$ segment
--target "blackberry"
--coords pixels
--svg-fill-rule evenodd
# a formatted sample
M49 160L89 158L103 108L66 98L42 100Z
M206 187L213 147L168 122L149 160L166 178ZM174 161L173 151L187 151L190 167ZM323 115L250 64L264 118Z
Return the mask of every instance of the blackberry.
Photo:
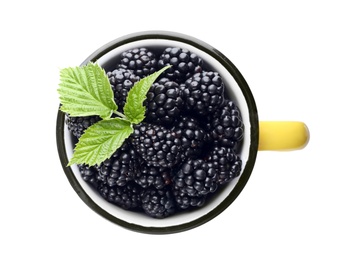
M117 185L118 186L122 186L126 185L130 181L132 181L138 169L139 165L139 159L137 154L133 148L126 140L123 145L109 158L97 166L93 166L97 171L97 179L102 182L106 184L110 187Z
M187 79L196 73L202 71L203 60L194 53L192 53L188 50L183 48L173 47L167 47L163 52L159 58L158 63L159 70L160 69L168 65L173 65L163 73L165 78L166 77L171 80L175 81L179 83L183 83Z
M218 175L216 170L211 163L201 159L197 159L193 160L189 159L183 163L181 167L178 171L173 179L174 189L178 190L181 194L185 194L191 197L202 196L212 193L216 191L218 187L217 180L218 182Z
M222 104L224 101L224 84L221 78L217 72L209 72L203 71L195 74L185 82L182 86L182 96L185 103L186 110L190 112L198 115L203 116L214 113Z
M200 127L198 122L194 117L181 116L177 124L172 128L176 135L181 141L181 146L183 151L184 158L195 158L202 154L203 150L205 146L208 141L208 136L203 128Z
M113 91L114 93L114 98L117 105L121 112L123 108L126 101L126 98L129 91L136 82L140 80L140 77L135 75L131 70L125 69L123 68L119 68L107 73L107 75Z
M87 182L93 187L96 188L99 186L100 182L97 178L97 169L94 167L89 167L88 165L82 164L83 165L78 165L78 166L82 179Z
M147 121L160 124L167 125L173 124L176 119L180 114L183 105L183 101L181 97L179 85L176 83L166 78L162 78L157 82L153 84L147 94L146 107L147 107L146 116Z
M152 188L145 190L145 191L142 195L141 199L142 203L142 207L145 213L150 216L156 218L164 218L169 216L176 212L176 209L174 197L170 189L151 189Z
M212 164L212 168L216 170L218 174L218 179L217 183L221 185L227 183L233 179L239 176L242 166L242 161L240 158L233 149L229 148L215 146L211 151L209 155L207 161Z
M135 125L133 133L130 138L132 143L136 150L147 163L149 166L162 167L172 167L179 163L181 159L181 142L179 138L177 138L175 132L172 131L162 126L157 125L143 122L139 123L141 124Z
M128 69L134 71L135 75L136 75L142 78L147 76L153 73L157 70L157 60L155 54L147 49L148 48L136 48L123 52L121 56L120 67Z
M119 187L121 186L115 186L111 187L104 183L103 183L98 187L98 191L102 197L111 203L115 204L125 209L133 209L140 208L141 206L141 199L140 195L142 190L138 185L133 182L128 182L125 186Z
M190 196L178 189L174 189L173 192L177 208L185 210L183 209L186 209L196 207L200 207L204 205L206 198L206 196Z
M224 105L219 109L211 116L210 123L207 124L207 128L211 139L223 146L227 147L236 148L241 140L243 139L244 127L240 111L233 101L225 100Z
M88 127L102 119L98 116L94 116L76 117L72 117L67 114L66 115L65 122L69 130L76 138L80 138L80 137Z
M136 174L133 180L143 188L149 188L147 187L152 186L157 189L161 189L171 184L172 172L171 168L159 167L149 166L145 164L141 165L139 170Z

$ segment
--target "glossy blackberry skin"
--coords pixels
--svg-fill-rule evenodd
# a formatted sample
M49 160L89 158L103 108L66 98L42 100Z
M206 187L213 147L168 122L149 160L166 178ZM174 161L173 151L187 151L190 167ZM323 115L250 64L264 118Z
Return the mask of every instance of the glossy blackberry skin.
M144 163L140 165L139 172L138 170L134 177L134 181L143 188L153 187L157 189L161 189L167 186L171 185L172 179L172 169L164 167L159 167L149 166L145 163Z
M209 157L208 155L207 161L211 164L211 167L217 171L218 177L217 184L221 185L225 184L229 182L240 175L240 172L242 168L242 161L239 155L232 148L228 148L216 146L210 151Z
M162 78L157 82L152 85L147 94L147 98L145 104L146 108L146 120L149 122L164 125L170 125L174 123L177 118L180 114L183 106L183 101L181 97L180 89L178 84L166 78Z
M182 48L174 47L167 47L163 52L159 58L158 63L158 69L162 68L168 65L172 66L164 72L164 77L166 77L179 83L183 83L187 79L196 73L202 71L203 60L195 54L186 49Z
M126 141L111 157L107 159L98 166L93 166L97 172L97 179L101 182L105 183L108 187L119 186L125 186L128 182L133 180L136 173L137 173L139 166L139 160L138 155L129 142L130 141Z
M100 194L106 200L125 209L133 209L141 206L140 199L140 195L142 192L142 187L137 184L134 180L134 176L138 172L140 159L128 140L108 159L107 159L99 165L92 166L90 167L86 165L78 165L80 172L82 178L93 186Z
M161 219L173 214L177 211L176 210L175 200L171 190L169 189L163 188L165 189L148 189L142 194L141 199L142 203L142 207L145 213L150 216L154 218L159 218Z
M66 126L67 124L68 129L76 138L80 138L80 137L88 127L101 120L102 119L98 116L75 117L72 117L67 114L66 115L65 120Z
M208 194L216 191L218 187L217 180L218 182L218 175L216 169L213 168L211 163L201 159L197 159L193 160L189 159L184 163L176 174L173 180L174 185L174 189L181 191L183 194L187 194L189 196L204 196Z
M212 115L208 124L207 125L208 132L210 135L210 137L215 143L225 147L229 147L237 149L237 146L243 138L244 130L244 126L239 108L235 104L232 100L225 100L224 104Z
M184 192L179 189L173 189L174 199L175 197L176 206L178 210L184 210L198 207L202 207L205 203L206 199L206 196L190 196L188 195Z
M143 122L139 124L134 126L134 131L131 135L130 139L132 144L135 148L139 155L146 161L149 166L162 167L173 167L178 164L181 160L181 142L174 132L167 128L162 126Z
M129 182L125 184L127 185L121 186L114 186L110 187L105 183L101 183L97 189L100 194L105 200L121 207L124 209L135 209L140 208L142 204L141 201L141 197L142 189L138 185L133 182Z
M202 116L209 115L213 113L221 106L224 101L224 84L220 76L217 72L209 71L210 72L203 71L195 74L181 85L182 92L182 96L185 103L186 110L197 115Z
M196 158L202 154L204 149L207 145L209 136L205 130L201 127L198 120L192 117L186 116L181 116L178 120L178 122L174 125L172 129L175 133L177 137L181 140L182 151L184 158Z
M134 74L142 78L147 76L157 71L157 62L156 55L152 52L150 51L146 48L133 48L135 49L128 50L122 53L121 57L120 66L120 67L131 70L135 73Z
M123 68L119 68L112 71L110 71L106 73L107 75L113 91L114 93L114 100L118 107L120 112L122 112L125 104L127 95L129 91L134 85L134 84L140 80L140 77L135 75L134 72L128 69Z
M97 168L88 166L89 165L81 164L83 165L78 165L78 166L82 179L88 183L95 188L99 188L98 187L100 183L100 182L97 177Z
M103 161L101 164L92 166L84 165L78 165L81 176L85 181L90 183L93 187L97 188L102 183L109 187L116 186L124 186L128 182L133 180L139 169L139 164L141 163L141 159L133 147L127 139L117 151L109 158Z

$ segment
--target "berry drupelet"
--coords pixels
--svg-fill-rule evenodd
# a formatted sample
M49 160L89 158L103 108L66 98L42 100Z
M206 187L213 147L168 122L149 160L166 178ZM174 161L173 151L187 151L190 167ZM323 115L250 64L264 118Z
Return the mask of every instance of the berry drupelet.
M181 116L178 120L177 124L173 126L172 130L174 131L176 135L181 141L182 151L184 158L196 158L202 154L204 149L207 144L208 140L208 136L206 132L199 124L198 120L192 117Z
M100 193L103 198L110 202L123 208L124 209L133 209L140 208L142 204L141 201L141 195L140 195L142 191L140 187L136 184L133 182L129 182L125 184L127 185L121 186L113 186L111 187L104 183L101 183L98 188L98 192Z
M129 209L136 208L141 206L140 199L140 195L143 188L133 181L135 175L139 168L138 164L140 160L130 144L126 141L109 159L107 159L99 165L92 166L90 167L86 165L78 165L80 172L82 178L93 186L100 194L106 200L125 209Z
M113 91L114 93L114 99L120 111L122 111L123 108L126 101L126 98L129 91L133 86L134 84L140 80L140 77L135 75L131 70L126 69L122 68L119 68L107 73L107 75Z
M139 166L138 167L139 161L138 155L131 145L126 141L111 157L107 159L98 166L94 166L97 171L97 177L101 182L105 183L110 187L117 185L118 186L124 186L128 182L134 179L134 177L138 170Z
M218 177L217 184L222 185L229 182L235 178L238 177L242 168L242 161L239 156L233 149L217 146L215 146L210 152L208 156L207 160L211 165L211 167L217 171Z
M153 189L149 188L142 194L141 199L142 203L142 207L145 213L150 216L156 218L164 218L169 216L176 212L175 200L171 190L166 188L160 189Z
M178 189L174 189L173 192L177 208L183 210L191 208L200 207L204 205L206 200L206 196L190 196Z
M182 89L182 93L183 99L185 103L186 110L192 113L197 115L202 116L208 115L214 113L222 104L224 100L224 84L221 78L217 72L211 72L202 71L204 72L194 74L191 78L188 79L185 83L181 85Z
M207 124L208 132L210 134L210 138L215 141L214 142L226 147L236 148L236 147L243 138L244 131L244 127L240 111L233 101L225 100L224 104L211 116L210 123Z
M158 63L158 69L162 68L169 65L173 66L164 72L164 76L179 83L183 83L183 82L194 74L202 71L203 60L195 54L186 49L182 48L174 47L167 47L163 52L159 58Z
M174 189L179 190L183 194L193 197L204 196L208 194L216 191L218 187L217 180L218 182L218 175L216 170L212 164L202 159L197 159L193 160L189 159L183 163L181 167L178 171L173 179Z
M81 138L80 137L88 127L101 120L102 119L98 116L94 116L76 117L72 117L67 114L66 117L65 122L67 126L69 131L77 138Z
M163 126L142 122L139 124L134 126L134 131L130 138L132 144L141 157L146 161L148 165L158 167L173 167L181 161L181 142L174 132L168 129Z
M99 188L98 187L100 183L100 179L99 181L97 177L98 171L97 173L97 168L88 166L89 165L82 164L80 165L78 165L78 166L80 173L81 176L83 180L87 182L95 188Z
M134 181L138 184L143 188L147 188L151 186L157 189L161 189L165 187L166 186L171 185L172 175L172 169L164 167L160 167L148 166L144 161L144 163L140 165L139 172L138 170L134 177Z
M149 122L164 125L170 125L174 123L177 118L180 114L183 106L183 101L181 97L180 89L178 84L166 78L162 78L157 82L153 84L147 94L147 98L145 104L147 108L146 113L146 120Z
M134 74L142 78L147 76L153 73L157 70L157 60L155 54L147 49L148 48L135 48L130 50L123 52L121 56L120 67L128 69L134 71Z

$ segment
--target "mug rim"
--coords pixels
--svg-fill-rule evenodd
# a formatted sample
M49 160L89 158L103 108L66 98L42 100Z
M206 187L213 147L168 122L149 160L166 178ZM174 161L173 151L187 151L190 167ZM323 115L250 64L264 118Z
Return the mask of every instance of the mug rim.
M259 124L257 108L253 95L245 79L235 65L224 55L219 51L210 45L198 39L188 35L170 31L142 31L125 35L109 42L98 49L86 58L79 66L85 65L90 62L96 62L98 59L112 50L122 45L136 41L148 39L156 39L171 40L185 43L195 47L205 52L221 63L232 76L241 90L247 104L249 112L250 130L250 139L249 156L239 180L233 189L223 201L213 209L204 215L189 222L171 226L161 227L144 226L128 222L112 215L96 204L86 192L78 181L73 172L71 167L67 167L68 160L64 135L65 121L65 114L58 109L56 125L56 138L59 157L61 163L65 174L69 182L75 191L85 204L97 213L106 219L124 228L134 231L151 234L167 234L185 231L199 226L209 221L217 216L227 208L238 196L242 191L250 177L257 157L259 138Z

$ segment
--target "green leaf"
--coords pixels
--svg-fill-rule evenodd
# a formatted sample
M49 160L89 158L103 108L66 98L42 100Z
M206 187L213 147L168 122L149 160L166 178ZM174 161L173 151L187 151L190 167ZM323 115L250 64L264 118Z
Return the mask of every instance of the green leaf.
M125 105L123 109L124 110L124 114L128 119L131 123L138 124L143 120L145 116L145 108L143 105L143 103L146 98L147 93L152 85L161 73L171 66L166 66L160 70L142 79L134 85L128 93Z
M74 117L77 116L85 116L98 115L103 119L109 118L113 111L117 110L117 106L114 100L113 92L110 85L109 80L104 71L98 64L90 63L89 64L81 67L73 67L62 69L60 72L60 80L58 92L60 95L61 107L60 109Z
M68 165L77 164L86 164L90 166L101 163L106 159L111 157L114 152L122 145L125 139L129 137L133 130L131 123L126 120L119 118L110 118L98 122L89 127L79 139L79 141L76 145L73 156L70 161Z

